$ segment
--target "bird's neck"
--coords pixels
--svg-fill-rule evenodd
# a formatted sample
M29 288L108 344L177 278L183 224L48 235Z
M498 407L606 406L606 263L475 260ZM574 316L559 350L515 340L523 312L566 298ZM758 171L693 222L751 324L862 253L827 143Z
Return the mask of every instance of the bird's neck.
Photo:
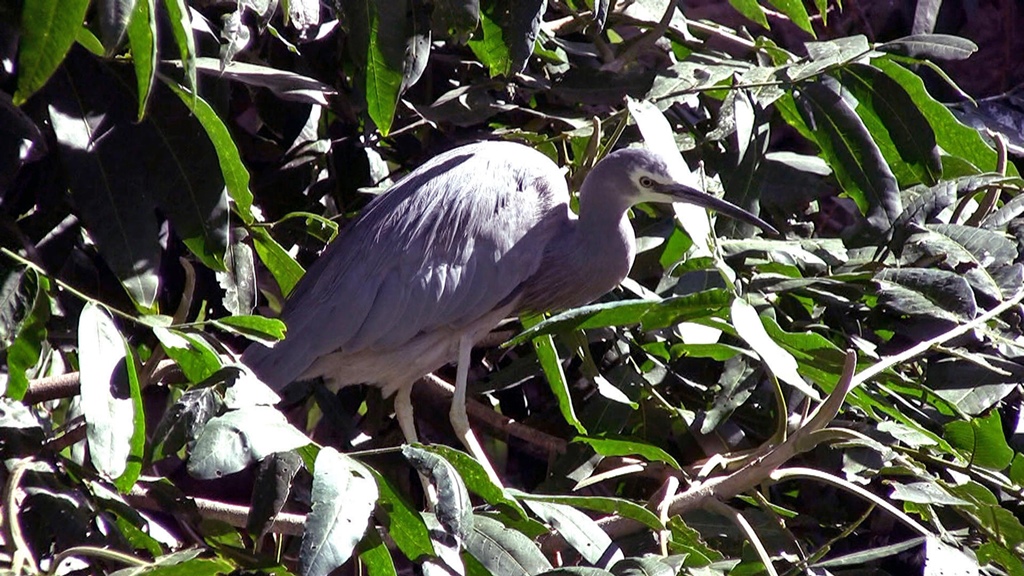
M580 210L576 238L576 260L581 268L580 273L586 277L596 293L595 298L616 287L627 275L633 263L635 252L634 232L626 214L630 204L621 192L608 186L596 186L585 181L580 193Z

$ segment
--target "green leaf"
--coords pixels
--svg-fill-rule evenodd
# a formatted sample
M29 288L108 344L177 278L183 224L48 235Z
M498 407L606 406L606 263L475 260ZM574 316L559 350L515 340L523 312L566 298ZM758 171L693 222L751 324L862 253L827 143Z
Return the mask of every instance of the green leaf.
M195 63L197 54L188 7L185 0L164 0L164 4L168 14L168 20L185 73L185 84L195 96L197 84Z
M21 269L6 276L0 298L0 315L3 319L0 329L0 350L6 343L6 362L8 369L8 379L4 396L17 400L23 399L29 385L27 372L39 363L47 333L46 325L50 317L49 280L30 269Z
M504 31L495 17L501 15L496 13L501 3L494 0L483 0L480 15L480 26L482 38L472 40L468 43L470 48L476 56L488 69L491 77L508 76L512 68L512 60L509 48L504 37Z
M922 58L956 60L967 59L978 50L978 46L971 40L957 36L942 34L918 34L904 37L877 45L876 49L880 51L897 53L914 58Z
M137 85L138 103L137 119L141 120L144 116L156 73L157 46L156 41L157 28L155 0L137 0L128 25L127 32L132 52L132 60L134 65Z
M305 272L303 268L263 228L253 228L251 231L256 252L260 259L276 280L284 297L289 294Z
M609 497L591 496L569 496L542 494L531 494L514 490L508 490L511 494L522 500L541 501L571 506L609 514L613 514L634 520L653 530L663 530L665 527L657 516L645 507L625 499Z
M872 130L872 135L884 154L893 147L898 157L885 156L891 166L903 160L920 180L928 185L934 185L941 176L942 167L934 131L916 103L901 85L875 67L857 63L851 63L843 69L840 77L845 87L851 90L858 100L857 112L867 125L876 119L884 128L884 132Z
M352 0L341 4L350 24L349 44L356 64L360 69L363 77L363 86L369 115L382 135L386 136L390 130L403 83L403 55L401 50L396 51L396 40L404 35L406 3L380 0ZM404 42L399 42L397 48L404 48Z
M129 492L140 476L146 449L146 421L137 365L133 352L128 343L124 341L125 355L125 370L130 393L133 415L131 436L129 440L129 452L123 473L113 481L120 492L125 493Z
M295 450L308 445L310 440L287 421L281 412L272 407L257 405L229 411L222 415L210 419L202 428L192 447L187 466L189 474L196 478L207 479L219 478L239 471L275 452Z
M127 353L127 345L108 313L97 304L87 303L80 316L78 330L82 412L85 418L90 460L97 471L111 479L120 477L125 473L128 459L134 452L137 428L136 415L137 380L131 383L134 366L128 368L128 362L135 362Z
M663 300L630 300L590 305L566 311L545 320L518 335L508 342L507 346L517 345L540 335L566 332L572 330L641 324L643 330L654 330L674 325L684 321L710 316L729 306L733 298L728 290L712 289L693 294L668 298Z
M89 0L33 0L22 4L20 34L18 52L18 73L17 88L13 98L14 104L20 106L38 90L44 86L56 70L67 54L75 40L78 30L82 27L89 4Z
M438 455L450 463L458 472L468 490L476 494L488 503L501 509L510 516L517 520L522 520L526 518L526 513L521 504L517 502L508 490L493 483L482 466L474 459L466 453L441 445L417 446L423 450Z
M992 411L988 417L981 417L973 419L969 422L955 421L946 425L943 436L951 445L964 453L970 465L998 471L1004 470L1011 462L1014 456L1014 452L1007 444L998 411Z
M1012 552L1004 547L992 542L986 542L976 549L976 555L978 562L983 565L988 564L996 564L1002 566L1010 576L1024 576L1024 562L1019 555Z
M369 576L397 576L397 571L389 550L375 530L368 530L363 538L359 543L357 548L360 561Z
M623 552L615 547L612 541L598 523L585 514L570 506L537 500L527 500L526 504L535 515L555 530L561 536L589 563L606 568L623 558Z
M284 322L275 318L268 318L256 315L226 316L213 321L216 326L244 335L256 341L270 343L284 339L286 335L287 328Z
M801 0L769 0L769 3L790 19L795 24L800 28L812 36L816 36L806 9Z
M492 574L499 574L503 576L531 576L553 568L535 543L518 531L507 529L501 522L478 514L474 519L474 529L465 542L465 549Z
M363 539L378 495L376 483L363 465L329 447L324 447L317 456L311 496L311 509L306 519L300 552L301 573L307 576L325 576L346 562L358 542Z
M576 415L573 405L569 387L556 350L553 339L550 335L543 335L532 338L532 343L551 390L558 402L559 408L565 421L571 425L581 434L587 433L585 428ZM539 317L528 318L524 317L521 321L526 329L538 324Z
M744 16L766 29L770 28L768 21L763 9L756 0L729 0L730 5Z
M577 436L572 441L587 444L602 456L640 456L650 461L662 462L680 470L678 462L670 455L662 449L653 445L627 439L618 439L603 437L585 437Z
M926 90L922 79L902 66L886 58L872 59L872 64L880 69L903 87L930 123L935 133L938 146L946 153L966 161L973 165L979 172L994 172L997 168L997 153L985 143L978 131L959 122L947 107L933 98ZM1018 175L1011 162L1006 169L1009 175Z
M386 530L391 538L406 557L414 562L433 553L433 549L427 528L418 512L394 488L385 477L372 468L367 468L377 482L379 494L378 507L378 519Z
M168 357L175 361L188 381L195 383L200 382L211 376L222 367L220 359L214 350L199 336L177 330L173 330L162 327L153 327L153 332L157 337Z

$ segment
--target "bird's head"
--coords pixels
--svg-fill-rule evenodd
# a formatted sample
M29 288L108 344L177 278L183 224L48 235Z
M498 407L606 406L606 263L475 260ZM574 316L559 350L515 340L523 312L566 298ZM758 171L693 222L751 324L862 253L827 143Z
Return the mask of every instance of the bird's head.
M686 168L675 168L660 154L645 148L625 148L612 153L598 163L588 180L593 177L605 182L604 186L610 186L617 179L616 188L625 192L630 203L650 202L663 203L682 202L702 207L737 220L751 224L773 235L779 235L777 230L759 217L729 202L706 193L686 182L693 180L691 173L681 173Z

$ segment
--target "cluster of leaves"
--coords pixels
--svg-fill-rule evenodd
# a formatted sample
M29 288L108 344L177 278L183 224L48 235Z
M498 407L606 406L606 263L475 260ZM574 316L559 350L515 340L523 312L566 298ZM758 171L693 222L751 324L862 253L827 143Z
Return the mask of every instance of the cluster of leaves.
M0 333L6 384L0 417L5 557L16 573L73 570L215 574L240 569L325 574L341 566L392 575L415 563L428 574L788 574L905 573L912 568L1024 575L1024 463L1021 418L1022 183L998 138L990 145L930 96L920 73L951 84L934 60L969 58L972 42L935 34L874 43L861 35L786 47L712 23L687 21L672 2L484 2L342 0L332 10L310 1L32 0L0 9L4 61L18 66L0 71L0 218ZM599 303L544 319L523 319L521 333L500 349L488 350L471 386L513 421L474 407L507 487L493 485L479 464L455 448L439 410L420 410L422 433L438 444L401 447L387 400L372 390L314 391L307 427L289 424L274 393L231 359L248 342L280 339L285 326L271 318L317 252L392 178L456 142L502 137L531 144L568 167L573 190L611 147L635 140L702 165L703 186L773 221L786 239L755 239L745 226L721 220L712 236L704 212L635 210L640 252L630 279ZM772 3L806 34L826 33L824 1L815 27L801 2ZM444 404L443 391L418 385L417 405ZM421 512L420 473L437 493L434 509ZM768 24L757 2L733 2L746 17Z

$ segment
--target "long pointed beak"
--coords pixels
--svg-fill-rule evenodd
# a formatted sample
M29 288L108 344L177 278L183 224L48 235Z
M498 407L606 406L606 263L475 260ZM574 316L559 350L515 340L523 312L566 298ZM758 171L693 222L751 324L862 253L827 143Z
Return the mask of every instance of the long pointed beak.
M676 201L683 202L709 209L726 216L758 227L767 233L778 237L782 235L774 227L752 213L729 202L688 186L680 184L666 184L658 187L658 191L672 198Z

